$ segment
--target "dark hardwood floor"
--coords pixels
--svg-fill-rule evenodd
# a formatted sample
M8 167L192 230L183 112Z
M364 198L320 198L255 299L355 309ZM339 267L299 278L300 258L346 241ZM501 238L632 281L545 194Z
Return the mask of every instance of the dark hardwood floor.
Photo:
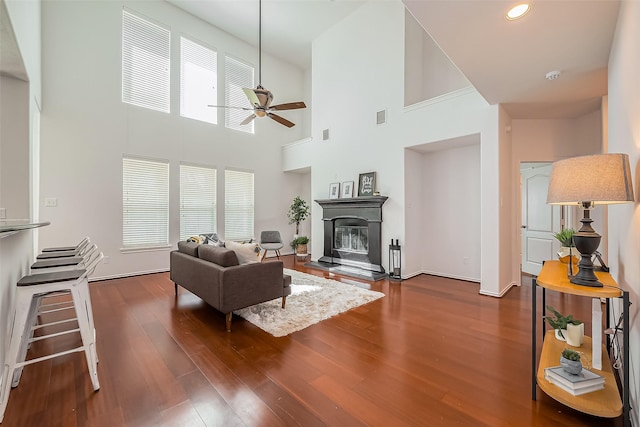
M234 315L232 333L225 332L225 317L182 288L177 299L167 273L91 283L91 291L98 342L100 391L93 393L83 353L76 353L25 367L20 385L12 390L2 426L319 426L326 425L339 426L619 426L622 422L583 415L554 401L538 390L538 401L531 401L530 286L515 287L500 299L478 295L479 284L423 275L398 284L385 281L370 283L371 289L386 293L385 297L285 337L276 338ZM547 303L583 319L590 319L590 299L547 293ZM78 343L75 335L33 344L29 354L35 356L52 347L65 348ZM306 268L291 257L284 257L285 266L328 278L328 273ZM332 277L349 283L355 279Z

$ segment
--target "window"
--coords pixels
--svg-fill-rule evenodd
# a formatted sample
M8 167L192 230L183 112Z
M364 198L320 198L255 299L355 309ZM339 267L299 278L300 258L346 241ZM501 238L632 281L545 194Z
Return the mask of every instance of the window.
M122 21L122 102L168 113L170 112L170 30L133 14L127 10L123 10Z
M186 240L188 237L205 233L216 233L216 169L205 167L180 164L180 240Z
M181 36L181 87L180 112L182 116L210 123L217 124L217 108L212 108L207 105L217 105L217 53L210 49Z
M124 157L123 162L123 248L130 249L163 246L168 245L169 203L169 163L162 161L155 161Z
M225 105L229 106L253 108L244 92L242 88L253 88L254 84L254 69L250 66L226 55L225 60ZM226 108L225 111L225 127L250 133L254 133L254 122L244 125L239 124L252 112L239 109Z
M248 240L253 238L254 220L254 176L253 172L246 172L226 169L225 172L225 238L228 240Z

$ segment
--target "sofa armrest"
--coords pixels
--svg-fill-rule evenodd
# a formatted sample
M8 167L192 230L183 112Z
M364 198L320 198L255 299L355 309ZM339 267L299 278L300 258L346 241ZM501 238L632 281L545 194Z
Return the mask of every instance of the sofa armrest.
M199 297L213 307L219 309L220 305L221 272L223 268L213 263L174 250L170 255L170 279L178 285L188 290Z
M220 278L222 285L220 292L220 311L225 313L242 308L281 297L284 295L283 277L283 263L280 261L273 261L264 263L253 263L230 267L222 269Z

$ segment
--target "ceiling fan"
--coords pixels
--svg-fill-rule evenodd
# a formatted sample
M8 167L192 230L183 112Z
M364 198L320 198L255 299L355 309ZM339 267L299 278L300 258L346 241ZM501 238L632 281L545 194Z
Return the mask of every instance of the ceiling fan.
M262 52L261 45L261 24L262 20L261 7L262 0L259 0L259 84L255 89L243 88L244 93L253 107L243 107L221 106L208 105L211 107L232 108L252 111L252 113L239 124L244 125L251 123L257 117L268 117L285 126L290 128L296 125L294 123L274 113L276 111L299 109L306 108L305 103L301 101L274 105L270 105L274 98L272 92L264 88L261 83Z

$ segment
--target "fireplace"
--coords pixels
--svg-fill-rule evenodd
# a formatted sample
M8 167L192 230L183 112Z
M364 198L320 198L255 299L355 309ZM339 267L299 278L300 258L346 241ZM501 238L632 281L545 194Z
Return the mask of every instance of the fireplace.
M382 263L381 229L382 221L382 206L386 201L388 197L374 196L341 199L315 200L323 209L324 235L324 248L323 255L318 261L323 263L344 265L380 273L385 273Z

